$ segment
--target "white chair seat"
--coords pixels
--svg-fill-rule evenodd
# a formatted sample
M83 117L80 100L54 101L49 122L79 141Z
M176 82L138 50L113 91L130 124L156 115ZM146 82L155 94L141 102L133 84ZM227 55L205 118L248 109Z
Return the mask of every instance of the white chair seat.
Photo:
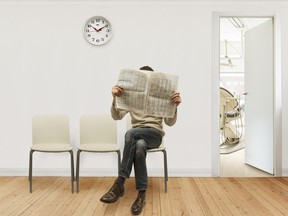
M77 148L83 151L87 151L100 152L108 152L117 151L119 150L119 146L114 144L100 143L89 143L85 144L82 144Z
M47 143L43 144L34 144L31 148L32 150L39 151L47 151L51 152L56 151L54 152L68 151L72 150L72 147L68 146L66 145L68 144L60 143Z

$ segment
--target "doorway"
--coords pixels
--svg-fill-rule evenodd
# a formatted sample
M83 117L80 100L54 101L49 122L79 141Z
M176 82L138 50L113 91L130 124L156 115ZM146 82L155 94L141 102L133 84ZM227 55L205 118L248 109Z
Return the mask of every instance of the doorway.
M212 176L224 176L228 174L223 173L222 162L231 165L234 159L240 155L242 161L238 161L238 165L242 163L242 167L232 167L231 170L242 170L242 173L229 173L228 176L263 176L261 172L256 172L251 174L250 170L245 175L245 163L250 163L245 156L246 123L245 106L247 99L245 95L246 89L245 84L245 36L246 32L255 27L264 23L268 20L274 20L273 16L234 16L221 16L221 14L214 14L213 19L213 32L219 34L212 44L214 53L219 52L215 55L218 59L212 58L213 69L212 69L214 80L219 82L212 84L212 89L218 92L218 95L212 94L213 100L212 107L219 111L221 117L213 115L213 120L218 120L218 125L213 121L214 126L212 130L213 137ZM275 175L281 175L281 165L279 162L279 149L281 149L281 142L279 139L279 130L276 130L272 142L272 153L273 173L275 168ZM230 110L231 118L227 121L223 119L223 111L221 101L221 92L219 95L219 89L224 91L224 95L226 94L233 99L230 105L232 110ZM276 126L273 129L281 127L279 123L279 113L274 114L272 109L271 115L273 123L268 125ZM275 81L279 80L279 67L276 63L272 68ZM276 100L278 100L279 89L272 89L272 93ZM277 48L280 42L273 38L272 43ZM274 101L271 103L274 110L280 105ZM275 52L275 58L279 54L279 50ZM232 112L237 106L237 112ZM272 33L276 30L272 28ZM253 164L248 168L253 168ZM276 59L272 58L273 63ZM215 43L217 38L218 44ZM219 133L220 135L220 141L219 143ZM233 158L227 160L228 157ZM277 33L274 37L277 38ZM218 140L216 141L217 136Z
M246 78L245 74L247 73L245 64L249 55L245 54L252 48L247 47L248 42L245 41L245 35L267 22L273 23L271 17L259 17L255 18L243 17L221 17L220 20L220 101L220 176L226 177L231 176L245 177L250 176L271 176L272 173L265 172L259 168L254 167L246 163L247 159L245 146L248 142L245 142L245 117L246 87L245 82ZM273 48L271 54L268 58L271 58L271 64L273 61ZM269 149L273 148L273 142L269 142L272 144L267 144ZM273 35L273 28L268 29L269 34ZM268 39L273 43L272 36ZM268 73L273 74L273 69ZM273 166L273 161L272 161L269 166ZM274 100L272 96L270 100ZM273 117L271 112L271 114L271 120ZM273 159L272 154L269 155ZM272 89L272 84L269 83Z

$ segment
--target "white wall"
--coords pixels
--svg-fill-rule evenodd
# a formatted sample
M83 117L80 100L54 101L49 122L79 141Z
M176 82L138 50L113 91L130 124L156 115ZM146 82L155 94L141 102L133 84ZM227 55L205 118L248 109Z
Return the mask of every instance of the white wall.
M111 87L115 84L120 68L138 68L144 65L151 65L155 70L180 75L179 88L183 101L179 108L177 124L170 128L166 127L166 134L165 142L168 148L169 172L170 176L211 176L211 69L212 11L267 11L280 13L282 21L282 59L288 59L288 3L277 3L245 3L181 2L173 1L153 3L149 1L125 2L114 1L94 3L90 1L73 1L56 2L42 1L38 3L34 1L8 3L0 2L0 157L0 175L27 175L29 148L31 144L31 116L35 114L50 113L67 114L70 118L72 143L76 150L78 143L78 122L80 114L89 113L110 113ZM88 18L99 14L109 19L115 31L112 40L102 47L95 47L86 42L82 34L83 26ZM34 153L35 175L69 175L69 155L55 155L52 160L49 154ZM116 155L103 155L87 154L83 159L81 170L87 175L116 175ZM287 103L287 61L282 61L283 107L283 171L288 170L287 145L288 137L285 132L288 128ZM148 165L151 175L162 175L162 155L148 155ZM119 121L119 144L123 147L124 123Z

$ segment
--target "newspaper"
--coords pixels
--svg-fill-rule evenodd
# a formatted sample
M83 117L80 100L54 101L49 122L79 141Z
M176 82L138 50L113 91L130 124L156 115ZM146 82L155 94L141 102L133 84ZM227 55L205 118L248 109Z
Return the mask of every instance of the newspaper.
M148 115L164 117L174 117L176 108L176 104L171 101L171 95L176 92L178 84L178 76L170 74L158 72L138 70L128 69L124 69L120 71L119 78L117 84L123 88L123 93L120 97L116 97L116 108L128 111L133 111L142 112Z

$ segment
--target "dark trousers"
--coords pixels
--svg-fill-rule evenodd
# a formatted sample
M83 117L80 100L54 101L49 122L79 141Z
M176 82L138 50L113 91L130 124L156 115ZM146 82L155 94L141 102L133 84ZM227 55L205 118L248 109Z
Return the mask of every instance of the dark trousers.
M136 190L146 190L148 185L148 177L147 172L146 161L147 149L160 147L162 141L162 137L161 133L157 130L152 128L132 128L126 132L125 137L125 142L122 161L120 167L119 176L124 177L125 179L130 177L133 163L134 165L134 169L136 185Z

